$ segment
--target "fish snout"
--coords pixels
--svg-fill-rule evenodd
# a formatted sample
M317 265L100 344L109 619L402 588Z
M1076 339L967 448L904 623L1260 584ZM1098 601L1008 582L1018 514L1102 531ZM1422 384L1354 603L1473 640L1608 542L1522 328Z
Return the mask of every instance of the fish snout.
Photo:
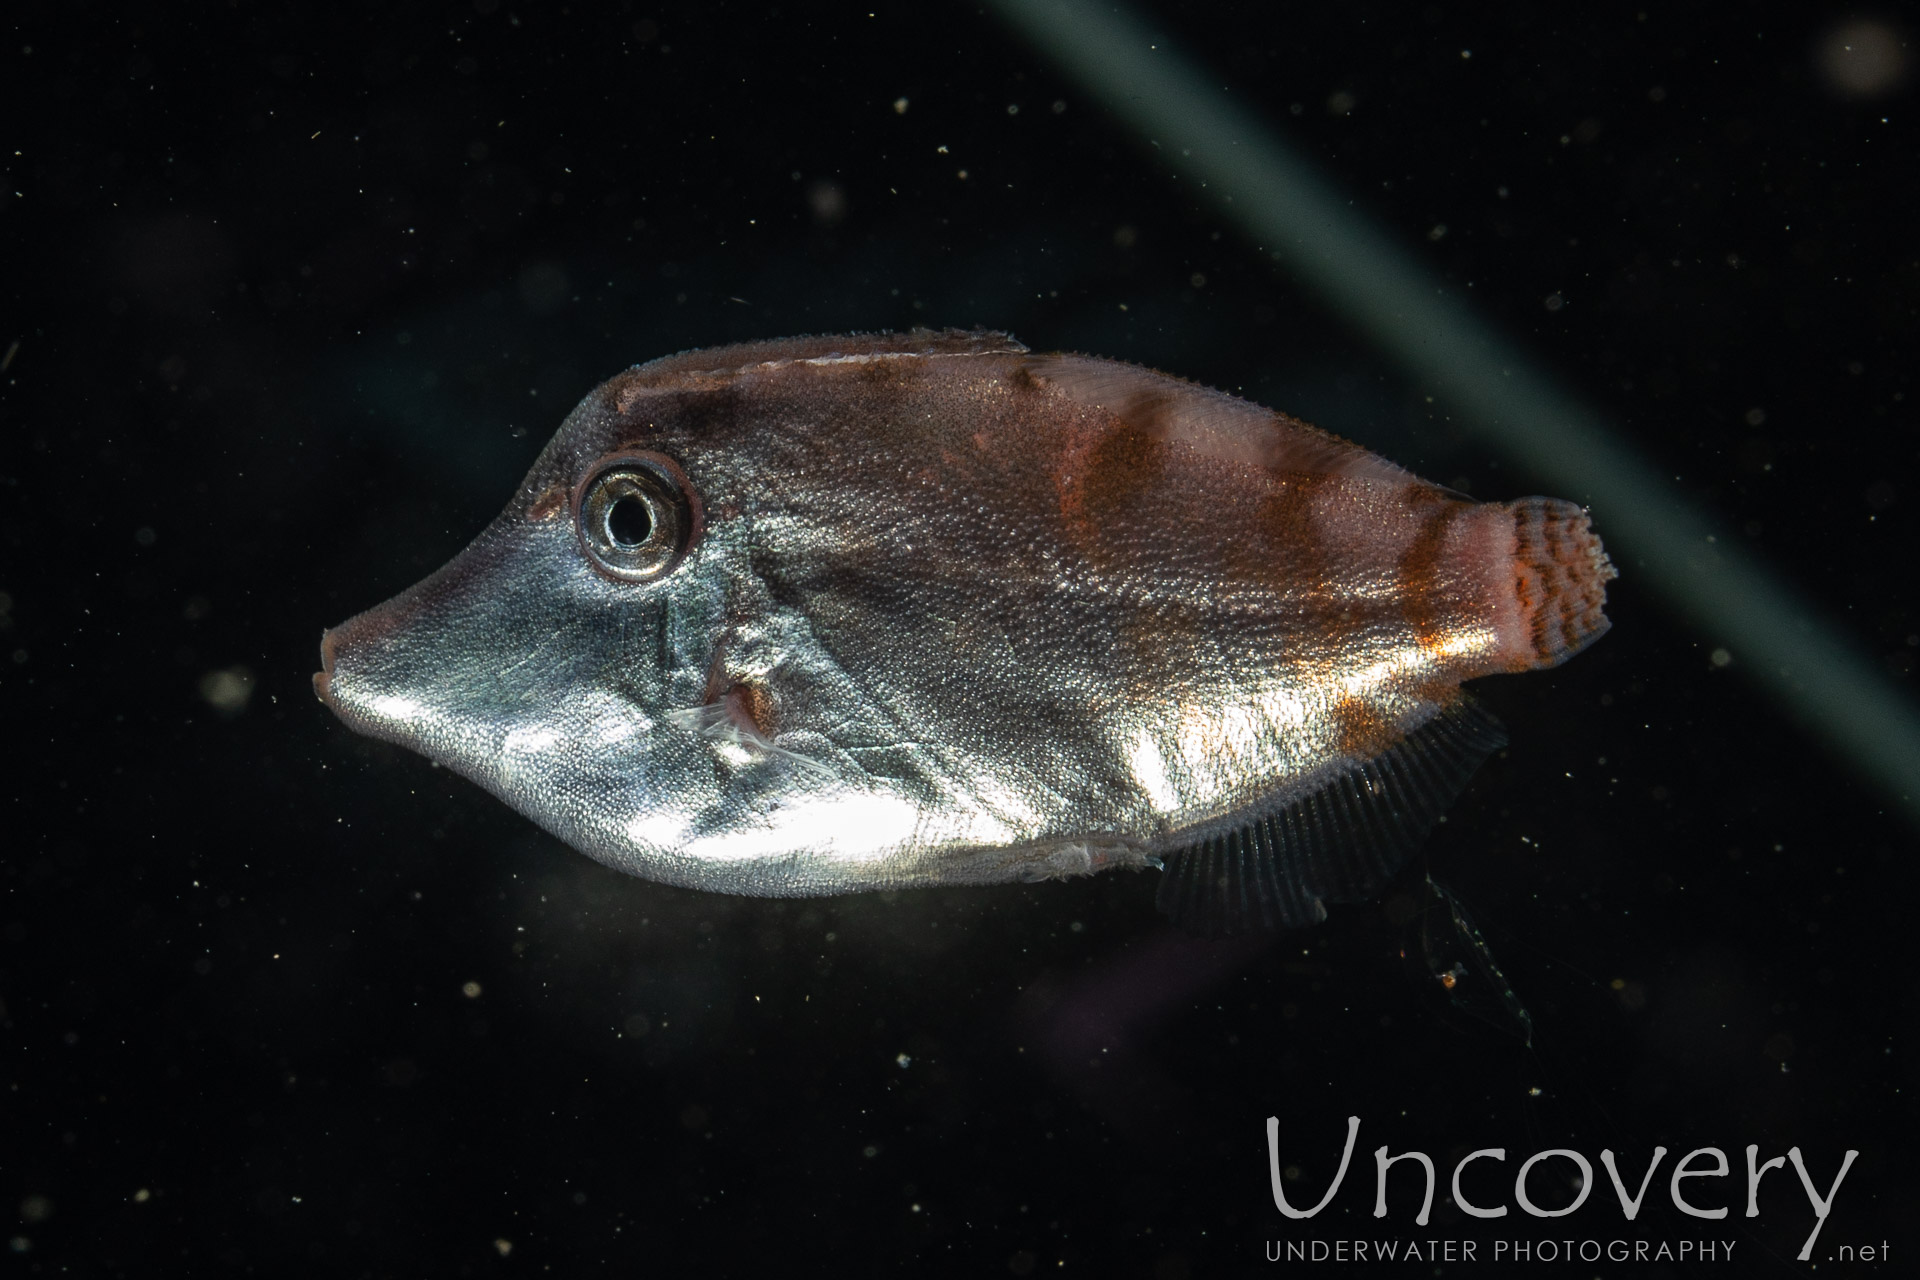
M370 615L362 614L323 631L320 646L321 669L312 676L314 691L319 700L352 729L361 732L370 732L367 713L369 700L365 619Z
M312 682L315 693L320 702L331 707L330 690L336 657L336 628L324 629L320 646L321 658L321 670L312 675Z
M353 730L412 746L420 707L412 696L423 675L433 667L432 655L417 655L407 633L419 614L418 600L411 592L355 616L323 632L320 648L321 669L312 676L317 698Z

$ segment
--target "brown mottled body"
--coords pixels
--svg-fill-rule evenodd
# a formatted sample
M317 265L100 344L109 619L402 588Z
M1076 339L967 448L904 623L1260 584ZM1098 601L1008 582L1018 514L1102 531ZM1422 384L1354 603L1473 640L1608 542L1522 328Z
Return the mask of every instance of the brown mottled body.
M536 465L514 503L475 548L410 594L331 633L322 690L351 722L446 758L597 857L656 878L746 892L821 892L899 883L1011 879L1151 861L1300 804L1396 750L1458 701L1462 680L1558 663L1600 634L1608 565L1579 508L1549 499L1476 504L1335 437L1264 408L1147 370L1082 356L1032 354L1001 334L916 334L802 339L689 353L634 368L590 394ZM685 486L690 534L665 578L610 590L589 571L557 591L565 609L644 607L659 643L592 665L601 687L643 660L657 720L706 708L685 795L644 788L671 819L594 799L587 782L531 791L500 766L500 745L472 751L341 696L345 649L355 637L415 629L487 574L527 574L574 543L586 492L613 457L661 457ZM769 818L767 808L820 806L839 796L842 824ZM607 732L607 706L555 732ZM667 756L687 757L689 744L657 740Z
M1372 757L1468 678L1555 664L1572 651L1556 604L1565 597L1538 589L1544 575L1591 564L1599 546L1576 511L1467 501L1351 444L1279 413L1151 371L1086 357L998 350L969 336L954 349L843 356L844 338L676 356L615 380L602 392L632 416L650 397L724 388L748 398L764 383L800 412L816 408L805 444L781 469L787 484L826 491L847 469L898 475L896 509L850 512L845 537L911 546L949 494L999 494L994 514L1019 513L1019 526L978 530L960 559L928 562L925 572L956 582L998 583L1009 595L1078 593L1128 602L1102 643L1113 684L1087 694L1161 706L1169 722L1185 707L1218 699L1222 682L1295 689L1332 727L1333 756ZM1582 614L1598 609L1599 577L1588 571ZM1377 668L1375 678L1340 680L1362 666ZM1298 758L1309 778L1330 762ZM1556 536L1526 536L1533 519ZM637 431L625 443L645 448L649 437ZM952 542L924 538L928 552Z

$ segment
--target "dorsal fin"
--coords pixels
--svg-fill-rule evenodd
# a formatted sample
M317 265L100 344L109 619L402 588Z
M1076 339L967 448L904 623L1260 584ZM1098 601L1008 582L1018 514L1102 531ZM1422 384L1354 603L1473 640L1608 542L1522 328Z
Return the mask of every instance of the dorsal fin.
M1087 407L1102 409L1151 440L1182 443L1208 456L1283 472L1336 475L1402 484L1424 482L1410 472L1352 442L1268 408L1204 386L1138 366L1084 356L1054 353L1030 355L1022 365L1034 382Z
M1378 756L1337 777L1324 789L1162 858L1165 874L1156 904L1183 930L1204 936L1299 927L1323 920L1328 901L1361 901L1379 892L1397 873L1482 762L1508 741L1499 720L1464 693L1461 698Z
M919 328L903 333L831 334L766 340L685 351L636 366L629 373L644 383L652 383L663 375L730 372L768 363L906 355L939 356L1025 353L1028 349L1007 333L987 330L933 329Z

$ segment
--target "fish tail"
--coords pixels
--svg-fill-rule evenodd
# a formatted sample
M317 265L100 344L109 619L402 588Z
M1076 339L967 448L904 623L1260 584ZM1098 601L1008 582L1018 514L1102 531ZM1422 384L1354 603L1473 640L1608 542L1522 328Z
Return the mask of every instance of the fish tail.
M1505 504L1513 519L1514 538L1511 569L1516 605L1513 634L1503 638L1514 670L1553 667L1583 650L1611 626L1604 613L1607 581L1619 576L1592 528L1586 511L1573 502L1533 496Z

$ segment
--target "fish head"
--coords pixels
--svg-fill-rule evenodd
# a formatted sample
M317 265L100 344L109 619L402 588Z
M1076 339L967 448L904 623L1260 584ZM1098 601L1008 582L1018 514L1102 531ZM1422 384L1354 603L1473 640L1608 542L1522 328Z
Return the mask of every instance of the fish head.
M325 632L315 688L321 700L355 731L407 747L474 781L569 843L619 870L670 883L740 892L794 893L817 877L822 814L844 811L848 792L871 792L862 780L770 742L764 695L741 663L751 661L760 595L749 568L751 520L741 511L738 440L716 426L708 399L634 405L630 380L615 379L587 397L551 441L504 512L450 563L398 596Z

